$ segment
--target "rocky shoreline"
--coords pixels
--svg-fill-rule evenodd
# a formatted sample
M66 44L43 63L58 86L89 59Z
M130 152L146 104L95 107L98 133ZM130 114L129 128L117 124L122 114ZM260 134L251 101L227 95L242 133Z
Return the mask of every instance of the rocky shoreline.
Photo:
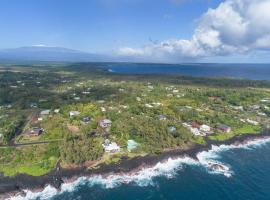
M11 196L20 195L24 194L23 190L40 191L48 185L60 189L62 184L65 183L71 182L79 177L84 176L91 176L99 174L105 176L112 174L127 173L133 172L145 167L153 166L157 163L172 158L187 156L193 158L197 160L196 155L200 152L210 150L213 145L219 146L220 145L239 145L247 143L247 142L259 139L270 138L270 130L266 130L259 134L247 134L239 136L229 139L225 141L215 141L207 140L206 145L193 145L190 149L186 150L173 150L162 153L158 155L149 155L142 157L137 157L130 159L122 159L119 163L108 165L103 164L98 168L89 170L85 167L70 169L66 169L60 168L60 165L58 164L55 169L48 174L36 177L23 174L20 174L13 177L5 177L0 175L0 199L5 199Z

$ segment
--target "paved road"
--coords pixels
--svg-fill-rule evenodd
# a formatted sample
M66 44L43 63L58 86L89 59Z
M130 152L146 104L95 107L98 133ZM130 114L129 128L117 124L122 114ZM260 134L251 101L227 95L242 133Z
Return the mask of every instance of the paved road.
M62 140L64 139L57 139L53 140L39 141L30 142L22 143L14 143L7 145L0 145L0 148L14 147L27 146L33 145L46 144L53 142L57 142Z

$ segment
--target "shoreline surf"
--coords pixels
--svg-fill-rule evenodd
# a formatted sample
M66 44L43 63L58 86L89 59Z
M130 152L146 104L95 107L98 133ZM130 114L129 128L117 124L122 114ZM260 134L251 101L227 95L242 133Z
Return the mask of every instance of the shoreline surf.
M83 183L88 182L92 184L101 185L106 188L114 187L121 184L134 182L139 185L143 183L150 184L152 177L163 175L170 177L178 169L185 165L199 165L205 168L209 173L222 174L228 177L234 175L229 166L216 160L215 158L211 158L211 154L228 149L237 148L244 148L250 144L255 145L266 141L270 141L270 131L268 130L256 135L250 134L242 135L222 142L218 141L207 141L207 145L196 145L187 150L175 150L164 152L159 155L148 155L144 157L139 157L128 160L124 160L120 163L108 165L101 165L99 169L87 170L86 168L66 169L57 170L58 166L51 172L43 176L35 177L20 174L14 177L0 177L1 186L0 193L0 199L24 199L24 196L39 195L47 194L48 189L53 196L69 189L67 188L73 188Z

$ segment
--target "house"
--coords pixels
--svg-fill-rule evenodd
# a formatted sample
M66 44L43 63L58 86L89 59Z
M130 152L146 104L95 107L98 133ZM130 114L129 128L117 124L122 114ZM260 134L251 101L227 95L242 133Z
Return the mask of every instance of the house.
M198 130L201 126L201 124L199 122L195 121L194 120L191 124L192 128L197 128Z
M145 104L145 107L149 108L153 108L153 106L149 104Z
M230 107L235 110L242 111L244 110L243 106L235 106L231 105Z
M265 103L270 103L270 99L264 99L260 100L260 102Z
M263 117L267 116L267 114L263 112L258 112L259 117L260 116L264 116Z
M78 101L79 99L80 101L80 97L74 97L74 100Z
M213 101L220 100L220 97L213 96L209 96L208 99L209 100Z
M256 110L260 109L260 105L251 105L250 108L254 110Z
M172 133L176 132L176 127L174 126L168 126L167 129L170 133Z
M30 132L29 134L33 136L37 136L41 135L44 131L44 129L42 128L37 127L33 127Z
M100 127L105 129L110 127L112 123L112 121L108 119L104 119L100 121L99 124Z
M133 140L128 140L127 143L127 149L129 152L137 148L138 144L138 143Z
M148 89L151 90L155 89L154 88L152 85L148 85Z
M32 108L37 108L38 107L37 103L31 103L30 106Z
M203 124L204 125L201 125L199 129L200 129L200 131L207 133L211 131L211 127L207 125Z
M46 116L50 114L50 110L46 109L48 110L44 110L40 112L40 116Z
M59 113L60 111L60 109L56 109L55 108L54 113Z
M246 121L251 124L257 126L255 125L259 125L259 122L249 119L246 120Z
M104 147L105 152L110 153L114 153L120 151L120 147L114 142L110 142L110 140L106 139L104 143L103 145L102 143L103 149Z
M83 124L87 124L91 121L91 117L87 116L82 118L81 118L80 122Z
M163 121L167 119L166 116L162 115L159 115L159 120Z
M194 128L190 127L190 130L193 135L198 136L203 135L199 130L198 128Z
M221 131L227 133L231 132L231 127L228 126L223 124L221 124L216 127L216 128Z
M77 111L70 111L69 114L70 118L77 116L81 113Z

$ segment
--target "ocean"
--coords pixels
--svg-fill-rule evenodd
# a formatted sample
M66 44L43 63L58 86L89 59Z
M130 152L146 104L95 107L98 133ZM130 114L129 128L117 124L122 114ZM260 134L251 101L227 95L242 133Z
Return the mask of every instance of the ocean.
M270 200L270 139L262 139L238 146L230 145L213 146L211 150L198 153L197 156L198 160L187 157L181 158L169 159L161 163L158 163L154 166L129 174L116 174L109 177L96 176L90 178L82 177L73 182L62 185L62 188L60 192L49 186L48 186L41 192L34 193L28 190L26 197L17 196L10 199L39 199L62 200L160 200L251 200ZM214 169L208 167L209 162L214 163L218 163L223 166L222 170Z
M129 73L136 74L151 74L155 73L164 74L164 73L171 74L176 74L189 75L199 77L219 77L238 78L242 79L265 80L270 80L270 64L147 64L125 63L116 63L112 64L108 64L103 66L111 72L121 73L125 74Z

